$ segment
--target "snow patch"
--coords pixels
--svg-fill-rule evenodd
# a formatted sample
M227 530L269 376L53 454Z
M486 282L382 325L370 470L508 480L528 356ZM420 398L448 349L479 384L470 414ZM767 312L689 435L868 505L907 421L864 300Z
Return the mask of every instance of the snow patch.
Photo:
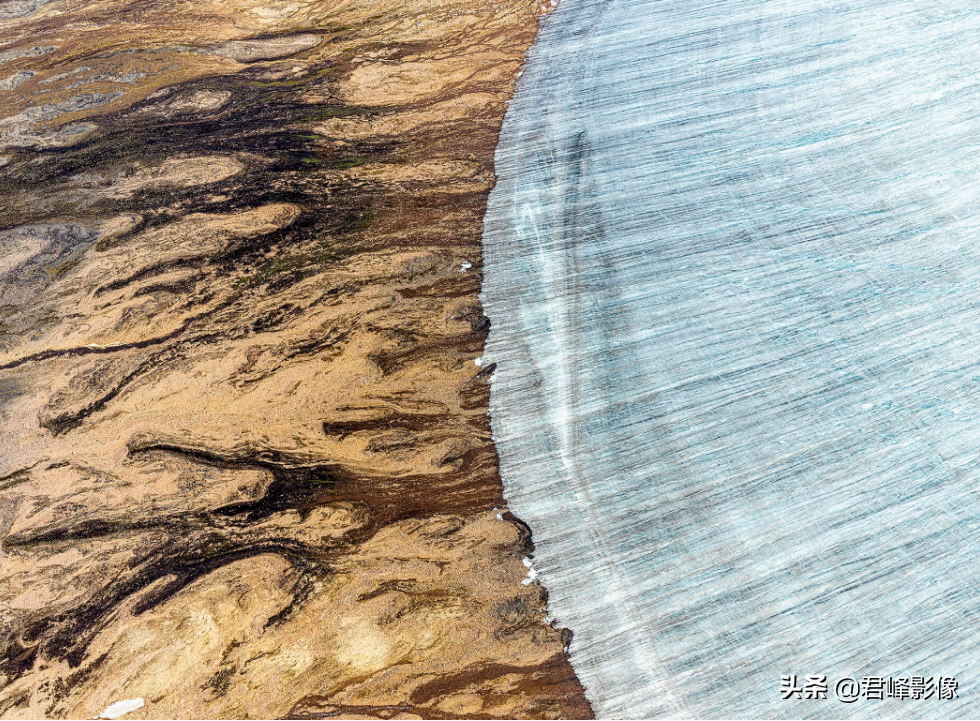
M117 719L131 712L144 707L144 700L141 698L129 699L116 702L106 707L98 716L99 719Z

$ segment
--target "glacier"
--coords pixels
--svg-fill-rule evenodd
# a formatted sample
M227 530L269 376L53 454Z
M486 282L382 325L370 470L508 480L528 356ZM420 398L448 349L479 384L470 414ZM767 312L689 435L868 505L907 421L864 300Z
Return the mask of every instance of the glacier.
M534 531L534 565L557 623L574 630L570 656L599 718L980 718L980 625L980 7L956 0L729 0L564 0L543 23L503 125L485 224L482 303L492 324L482 367L494 366L491 395L492 426L510 509ZM916 676L958 678L958 698L836 700L836 679ZM831 687L827 699L782 699L780 677L824 673Z

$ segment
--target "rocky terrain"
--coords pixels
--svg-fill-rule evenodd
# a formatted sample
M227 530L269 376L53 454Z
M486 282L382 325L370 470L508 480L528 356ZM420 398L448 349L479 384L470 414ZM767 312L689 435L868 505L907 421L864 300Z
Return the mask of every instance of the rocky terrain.
M195 0L4 0L0 8L0 718L114 716L128 699L126 718L360 717L364 718L587 717L592 713L566 657L570 633L550 624L544 591L529 572L530 531L506 511L487 417L490 369L478 364L489 327L479 303L482 216L493 176L493 152L505 105L545 7L526 0Z

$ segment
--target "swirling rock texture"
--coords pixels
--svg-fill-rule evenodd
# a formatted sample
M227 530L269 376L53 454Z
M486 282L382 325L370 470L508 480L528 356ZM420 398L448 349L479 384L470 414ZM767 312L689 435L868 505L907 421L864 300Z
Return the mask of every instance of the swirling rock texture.
M478 365L488 327L477 297L481 281L480 236L497 134L521 61L545 8L525 0L296 0L196 0L192 2L7 0L0 7L0 716L94 717L119 701L141 699L127 717L587 717L591 712L567 659L568 632L549 624L545 593L522 562L532 550L528 528L506 511L487 416L489 372Z

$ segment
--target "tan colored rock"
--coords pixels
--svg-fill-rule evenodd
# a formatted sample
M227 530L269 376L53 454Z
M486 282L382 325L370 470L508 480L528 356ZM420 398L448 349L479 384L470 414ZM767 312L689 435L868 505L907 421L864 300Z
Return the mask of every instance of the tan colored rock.
M152 166L128 166L113 174L82 173L69 179L69 184L95 190L99 199L118 199L127 198L143 190L167 187L184 188L214 184L239 173L246 167L234 157L218 155L180 158L171 158Z
M208 52L227 57L242 63L250 63L261 60L271 60L291 56L317 46L322 40L321 36L307 33L292 36L247 40L231 40L208 48Z

